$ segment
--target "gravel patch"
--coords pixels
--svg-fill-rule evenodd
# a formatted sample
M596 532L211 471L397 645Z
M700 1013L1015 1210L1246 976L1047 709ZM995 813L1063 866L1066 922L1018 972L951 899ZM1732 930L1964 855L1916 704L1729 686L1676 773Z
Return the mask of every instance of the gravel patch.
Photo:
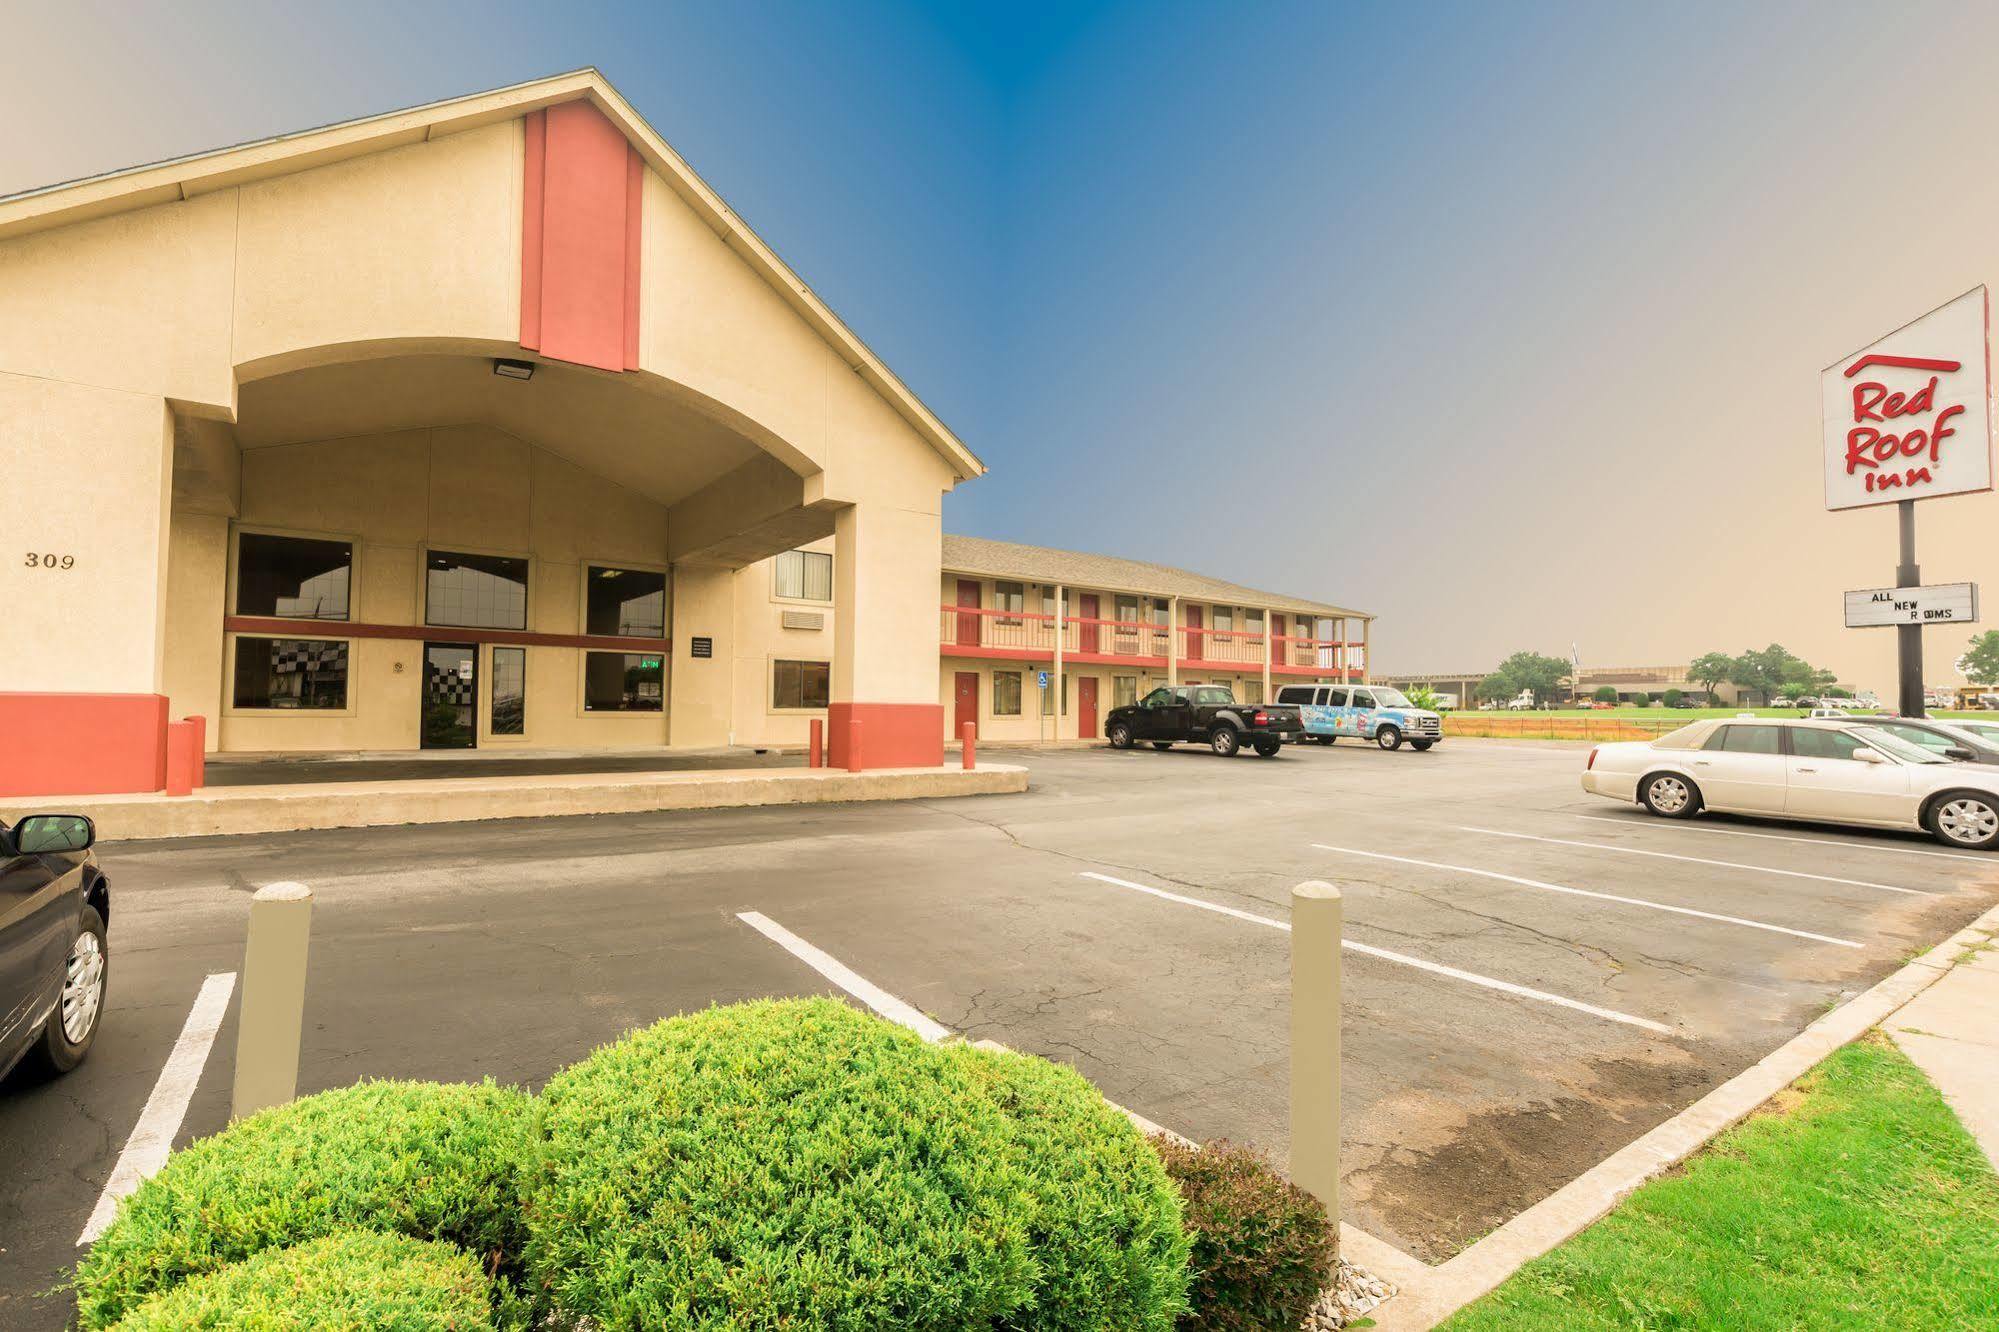
M1303 1324L1300 1332L1337 1332L1365 1316L1397 1291L1393 1285L1340 1258L1337 1263L1333 1281L1322 1294Z

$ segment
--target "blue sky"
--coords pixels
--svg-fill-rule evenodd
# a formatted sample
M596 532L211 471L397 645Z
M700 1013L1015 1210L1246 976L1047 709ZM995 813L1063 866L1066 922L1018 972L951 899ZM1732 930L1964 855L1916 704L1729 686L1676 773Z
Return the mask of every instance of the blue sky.
M1819 5L926 5L869 0L843 4L245 6L197 0L158 13L111 5L19 6L0 65L17 133L0 148L0 191L595 64L993 468L946 502L951 530L1148 558L1378 611L1381 666L1474 670L1517 648L1582 649L1586 663L1671 661L1778 640L1878 688L1889 684L1890 640L1839 628L1839 590L1890 581L1892 519L1819 512L1817 369L1994 273L1999 186L1987 142L1999 105L1988 63L1999 19L1988 7ZM1990 495L1925 507L1924 569L1936 579L1999 577Z

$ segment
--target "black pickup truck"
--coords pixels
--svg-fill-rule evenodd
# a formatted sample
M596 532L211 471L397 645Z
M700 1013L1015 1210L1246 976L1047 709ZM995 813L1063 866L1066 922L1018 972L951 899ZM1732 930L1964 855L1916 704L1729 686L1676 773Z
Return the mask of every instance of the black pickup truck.
M1106 717L1105 736L1114 748L1125 749L1144 741L1163 751L1178 742L1201 742L1210 745L1219 756L1233 756L1247 743L1261 757L1275 756L1284 742L1297 740L1304 734L1301 716L1295 705L1237 704L1229 687L1214 685L1184 685L1156 689L1135 703L1114 709Z

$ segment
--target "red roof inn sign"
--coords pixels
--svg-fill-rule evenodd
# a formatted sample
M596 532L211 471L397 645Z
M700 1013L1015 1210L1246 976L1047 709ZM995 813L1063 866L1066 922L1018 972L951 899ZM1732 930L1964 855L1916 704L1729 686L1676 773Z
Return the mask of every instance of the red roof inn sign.
M1982 285L1822 371L1825 444L1826 508L1834 510L1992 490L1993 484L1992 431L1987 340L1987 292Z

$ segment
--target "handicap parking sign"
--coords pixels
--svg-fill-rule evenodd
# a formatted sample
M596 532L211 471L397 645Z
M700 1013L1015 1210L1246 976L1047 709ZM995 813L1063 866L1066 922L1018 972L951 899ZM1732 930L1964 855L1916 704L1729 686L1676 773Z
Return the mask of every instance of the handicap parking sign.
M1038 687L1045 689L1048 687L1049 679L1049 674L1046 670L1038 672Z

